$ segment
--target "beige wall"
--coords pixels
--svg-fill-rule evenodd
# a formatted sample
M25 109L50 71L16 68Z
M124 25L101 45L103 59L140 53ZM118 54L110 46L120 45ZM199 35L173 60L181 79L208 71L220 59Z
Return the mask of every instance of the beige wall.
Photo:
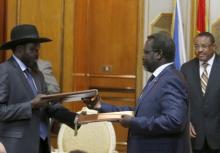
M144 14L144 42L146 39L148 34L149 35L151 32L151 23L162 13L173 13L174 9L174 0L145 0L145 4L144 9L145 7ZM186 52L188 60L189 59L190 45L190 34L191 26L190 28L191 14L191 1L187 0L180 0L181 9L182 13L183 27L184 32L186 49L187 53ZM145 72L143 73L144 83L142 84L145 84L146 80L150 75L149 73ZM215 0L217 1L219 0Z
M210 24L212 24L217 21L220 17L220 11L219 7L220 5L220 1L218 0L210 0L210 10L209 8L210 12L209 16L210 18Z

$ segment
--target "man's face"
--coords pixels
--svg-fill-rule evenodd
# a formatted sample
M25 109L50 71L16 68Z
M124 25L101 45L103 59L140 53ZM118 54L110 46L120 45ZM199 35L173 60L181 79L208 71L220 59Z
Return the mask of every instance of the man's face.
M210 37L203 36L199 36L195 38L194 44L195 54L197 58L201 61L206 62L212 57L215 52L215 47L216 47L214 43L211 43L210 39L208 38Z
M36 68L37 61L39 54L40 44L38 43L28 43L24 45L23 46L23 50L21 59L23 63L27 66L31 68Z
M153 41L154 40L148 40L145 44L144 50L144 54L142 59L143 61L143 65L145 69L146 70L152 73L153 72L155 71L158 66L158 52L155 52L155 49L154 51L152 47Z

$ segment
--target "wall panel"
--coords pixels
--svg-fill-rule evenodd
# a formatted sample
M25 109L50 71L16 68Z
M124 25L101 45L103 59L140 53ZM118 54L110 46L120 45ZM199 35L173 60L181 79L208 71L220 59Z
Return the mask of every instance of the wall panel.
M5 31L5 27L6 23L5 24L6 18L6 1L4 0L0 0L0 45L4 42L6 33ZM1 62L3 61L5 57L5 54L2 50L0 53L0 62Z
M63 0L30 0L21 0L20 3L20 12L18 12L19 19L18 23L20 24L27 23L35 24L37 26L41 36L48 37L54 40L50 43L46 43L41 45L40 57L41 57L48 60L52 63L54 72L56 77L57 77L58 81L60 81L61 73L61 51L63 43Z

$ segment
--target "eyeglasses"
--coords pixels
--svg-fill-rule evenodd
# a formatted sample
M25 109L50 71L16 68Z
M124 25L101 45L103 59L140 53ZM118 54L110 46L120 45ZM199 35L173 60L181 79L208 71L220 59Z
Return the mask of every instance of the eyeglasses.
M201 45L195 44L194 47L195 50L199 50L200 48L203 49L207 49L213 44L203 44Z

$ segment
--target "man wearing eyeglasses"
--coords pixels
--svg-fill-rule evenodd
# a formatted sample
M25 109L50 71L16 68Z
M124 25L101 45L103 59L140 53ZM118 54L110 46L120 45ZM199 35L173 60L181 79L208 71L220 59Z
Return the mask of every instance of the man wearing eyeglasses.
M88 107L96 109L100 112L108 112L119 111L134 110L135 116L124 115L120 121L121 125L129 129L128 138L128 153L190 153L190 143L188 129L188 96L186 84L182 75L175 67L173 63L175 55L175 46L173 41L168 34L164 32L161 32L150 35L145 43L143 61L144 68L148 71L152 72L152 77L145 86L138 100L136 108L130 108L125 106L117 107L105 103L98 97L86 100L84 100Z
M181 69L189 85L190 95L190 111L191 115L190 132L192 145L194 153L220 153L220 100L219 102L220 96L220 57L215 53L216 49L215 38L211 33L207 32L202 32L197 35L194 40L194 45L195 53L196 57L190 61L184 64Z

